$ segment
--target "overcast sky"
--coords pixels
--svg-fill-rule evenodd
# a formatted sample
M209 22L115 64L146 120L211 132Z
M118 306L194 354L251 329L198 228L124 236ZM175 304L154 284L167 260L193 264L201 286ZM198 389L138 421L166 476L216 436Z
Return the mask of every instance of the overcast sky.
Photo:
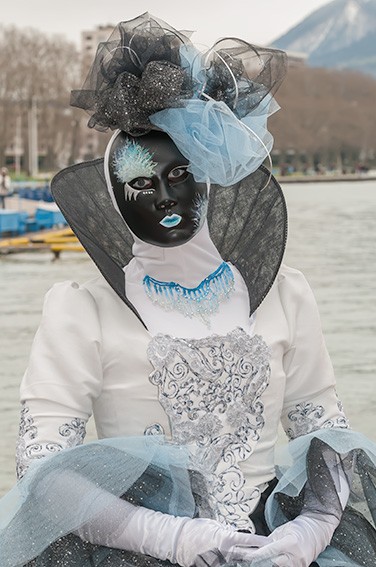
M225 36L235 36L257 44L266 45L320 7L330 2L325 0L188 0L184 2L176 0L10 0L2 3L0 21L4 24L12 24L22 27L33 27L46 32L62 34L79 44L81 30L89 30L101 24L115 24L123 20L127 20L147 11L178 29L196 30L192 40L210 46L217 38Z

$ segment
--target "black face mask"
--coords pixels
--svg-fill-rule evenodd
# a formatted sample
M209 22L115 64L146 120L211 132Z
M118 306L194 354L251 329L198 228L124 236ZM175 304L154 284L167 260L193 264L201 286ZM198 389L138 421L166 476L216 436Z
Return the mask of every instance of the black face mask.
M197 233L205 219L207 203L207 189L205 184L195 182L194 178L187 170L188 162L182 155L167 134L155 131L141 137L133 138L122 132L114 140L108 158L110 177L118 207L130 230L144 242L163 247L172 247L186 243Z

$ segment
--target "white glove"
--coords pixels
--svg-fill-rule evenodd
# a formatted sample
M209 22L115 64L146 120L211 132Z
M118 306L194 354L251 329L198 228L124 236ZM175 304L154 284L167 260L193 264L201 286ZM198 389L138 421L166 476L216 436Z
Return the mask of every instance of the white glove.
M268 542L267 537L238 532L233 528L224 526L215 520L201 518L177 517L134 505L97 486L74 471L59 471L54 474L46 475L36 487L38 500L41 506L45 506L55 525L66 526L65 518L68 507L74 506L76 502L80 503L77 517L90 518L73 530L80 538L93 544L145 554L161 560L167 559L184 567L190 567L200 555L213 551L213 561L217 556L217 550L227 559L238 545L242 548L238 553L242 558L243 549L258 548ZM206 565L211 563L210 554L202 560ZM51 493L56 498L48 498ZM60 506L61 501L66 505Z
M191 567L195 562L196 558L209 551L218 550L228 562L234 554L241 558L246 550L260 547L268 542L268 538L247 533L237 532L234 528L226 527L214 520L201 518L193 519L185 517L177 517L141 507L137 507L120 499L114 499L111 505L102 516L95 519L79 529L77 533L82 538L92 543L140 553L173 563L177 563L183 567Z
M328 460L329 469L339 506L334 506L331 514L329 510L330 506L318 500L309 483L305 486L304 511L296 518L276 528L268 537L268 544L259 550L247 550L246 555L247 560L251 561L252 567L272 565L279 567L308 567L330 543L335 530L338 526L350 493L349 482L351 478L351 471L343 468L343 463L339 456L330 450L326 456ZM333 453L335 458L331 464L328 458Z
M329 544L333 534L339 522L335 516L309 515L301 515L293 520L276 528L268 538L268 544L261 549L257 550L246 550L243 554L243 558L251 562L251 565L267 565L265 560L270 560L270 565L274 565L280 567L308 567Z

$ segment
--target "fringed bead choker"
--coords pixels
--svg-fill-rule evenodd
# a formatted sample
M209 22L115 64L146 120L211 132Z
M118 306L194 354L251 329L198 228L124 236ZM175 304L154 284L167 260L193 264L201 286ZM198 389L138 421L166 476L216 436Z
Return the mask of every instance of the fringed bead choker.
M234 288L234 278L233 273L230 267L227 263L223 262L215 271L208 276L195 288L188 288L174 282L169 282L159 281L147 275L143 280L144 289L151 301L167 311L175 310L190 318L195 317L199 318L205 324L210 326L209 316L218 311L220 303L224 300L229 297Z

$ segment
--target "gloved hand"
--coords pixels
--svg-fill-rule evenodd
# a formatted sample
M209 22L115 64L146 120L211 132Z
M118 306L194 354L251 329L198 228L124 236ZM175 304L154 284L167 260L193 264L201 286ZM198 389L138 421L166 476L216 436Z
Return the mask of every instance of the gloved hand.
M238 532L234 528L226 527L214 520L201 518L193 519L185 517L177 517L140 507L133 515L125 530L117 540L112 542L112 546L143 553L164 560L168 559L171 563L177 563L183 567L191 567L199 556L211 550L218 550L226 560L230 560L235 549L237 554L241 558L244 551L253 547L258 548L268 542L267 537Z
M315 515L301 515L291 521L276 528L267 539L268 543L258 550L244 550L242 556L242 560L250 561L252 566L263 565L271 565L281 567L308 567L329 544L333 534L339 522L335 516L327 515ZM239 558L234 556L235 560Z
M193 519L186 517L177 517L137 506L107 493L106 495L107 507L102 513L77 529L76 534L83 539L97 545L101 545L141 553L162 560L167 559L173 563L177 563L183 567L191 567L197 558L206 552L218 550L228 562L234 552L241 558L244 552L252 548L258 548L267 543L269 538L247 533L237 532L235 528L227 527L214 520L202 518ZM98 488L98 497L103 495L103 491ZM203 561L206 565L212 561L208 558ZM217 556L213 553L212 560Z
M281 567L308 567L330 543L334 532L339 523L350 493L350 487L352 468L352 455L340 457L335 451L325 444L319 444L311 458L315 462L317 470L320 470L320 474L311 476L305 486L303 512L293 520L276 528L268 538L268 544L259 550L248 550L243 554L255 567L259 565L263 567L270 565ZM323 491L319 482L325 486L324 492L327 495L323 499Z

